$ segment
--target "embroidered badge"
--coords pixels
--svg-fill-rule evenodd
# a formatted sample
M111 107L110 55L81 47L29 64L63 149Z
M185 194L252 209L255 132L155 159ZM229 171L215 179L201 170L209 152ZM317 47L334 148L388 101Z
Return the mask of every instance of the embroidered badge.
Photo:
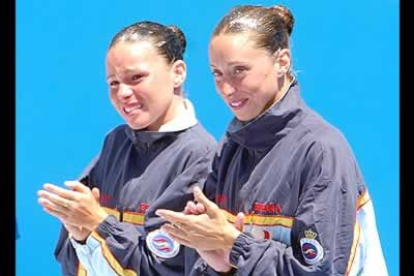
M318 241L316 239L317 234L311 230L310 229L304 231L305 237L300 240L301 250L303 256L306 262L307 263L311 265L318 263L323 257L324 255L324 251L322 247Z
M156 256L164 259L171 258L177 255L180 249L180 244L172 239L168 234L159 229L158 229L151 232L147 235L146 242L149 249Z

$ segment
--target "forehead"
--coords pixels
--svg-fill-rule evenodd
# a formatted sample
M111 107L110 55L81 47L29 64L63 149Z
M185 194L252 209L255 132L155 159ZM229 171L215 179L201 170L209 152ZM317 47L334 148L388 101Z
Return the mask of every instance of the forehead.
M130 66L135 64L150 63L156 64L155 63L164 61L163 57L158 53L156 49L151 42L147 41L141 41L137 42L120 42L113 46L107 53L106 62L108 66Z
M214 37L212 39L209 46L209 51L210 59L212 60L230 62L237 61L241 59L255 59L259 57L264 57L268 56L268 51L262 48L258 48L256 44L253 36L249 33L243 33L241 34L221 34Z

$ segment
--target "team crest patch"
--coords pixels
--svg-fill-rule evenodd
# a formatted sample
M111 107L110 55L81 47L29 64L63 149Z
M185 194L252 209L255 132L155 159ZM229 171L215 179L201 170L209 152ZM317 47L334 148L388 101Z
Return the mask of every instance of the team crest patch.
M147 235L146 242L149 249L152 253L158 257L165 259L171 258L177 255L180 249L180 244L172 239L168 234L159 229L158 229L151 232Z
M305 230L305 237L300 240L301 250L303 256L306 262L307 263L311 265L318 263L323 257L324 255L324 251L322 247L318 241L316 239L317 234L311 230L309 229L310 230Z

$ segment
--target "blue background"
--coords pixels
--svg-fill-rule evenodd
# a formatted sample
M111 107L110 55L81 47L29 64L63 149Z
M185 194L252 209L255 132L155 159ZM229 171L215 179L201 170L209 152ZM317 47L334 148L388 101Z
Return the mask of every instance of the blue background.
M17 205L16 209L20 238L17 242L17 276L61 275L59 266L52 256L60 225L58 221L45 213L37 202L36 192L47 182L61 184L66 180L75 178L100 149L105 134L122 121L109 103L105 74L104 60L109 41L120 28L139 20L152 20L180 26L186 34L188 44L185 57L189 70L185 89L196 108L200 121L219 140L232 116L216 92L208 64L207 47L210 35L217 21L235 4L257 4L274 5L275 1L149 1L127 0L117 1L101 0L97 1L17 0L17 35ZM376 211L380 236L390 275L399 275L399 33L399 2L395 0L360 0L326 1L281 1L293 10L296 21L292 38L293 64L302 88L302 94L308 104L343 131L352 146L369 187Z

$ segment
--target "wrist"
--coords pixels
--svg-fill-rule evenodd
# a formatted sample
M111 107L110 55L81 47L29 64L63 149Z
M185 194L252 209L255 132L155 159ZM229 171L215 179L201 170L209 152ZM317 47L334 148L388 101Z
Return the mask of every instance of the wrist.
M91 232L84 230L85 232L81 234L75 234L69 233L69 238L73 239L74 240L78 243L81 244L85 244L87 239L89 236ZM82 231L83 230L81 228L80 231Z
M100 224L107 218L109 214L105 212L102 208L99 208L99 209L95 217L94 218L89 230L92 231L94 231L98 226Z
M76 238L72 236L71 238L78 243L82 245L86 244L87 237L83 239Z
M240 234L241 232L235 228L232 227L225 237L224 246L224 250L229 254L233 246L233 245Z
M215 270L215 272L221 276L231 276L236 275L237 271L237 268L230 266L232 267L229 267L227 271L221 271Z
M228 272L224 273L218 273L222 276L231 276L236 275L237 271L238 270L234 267L231 267L231 268Z

